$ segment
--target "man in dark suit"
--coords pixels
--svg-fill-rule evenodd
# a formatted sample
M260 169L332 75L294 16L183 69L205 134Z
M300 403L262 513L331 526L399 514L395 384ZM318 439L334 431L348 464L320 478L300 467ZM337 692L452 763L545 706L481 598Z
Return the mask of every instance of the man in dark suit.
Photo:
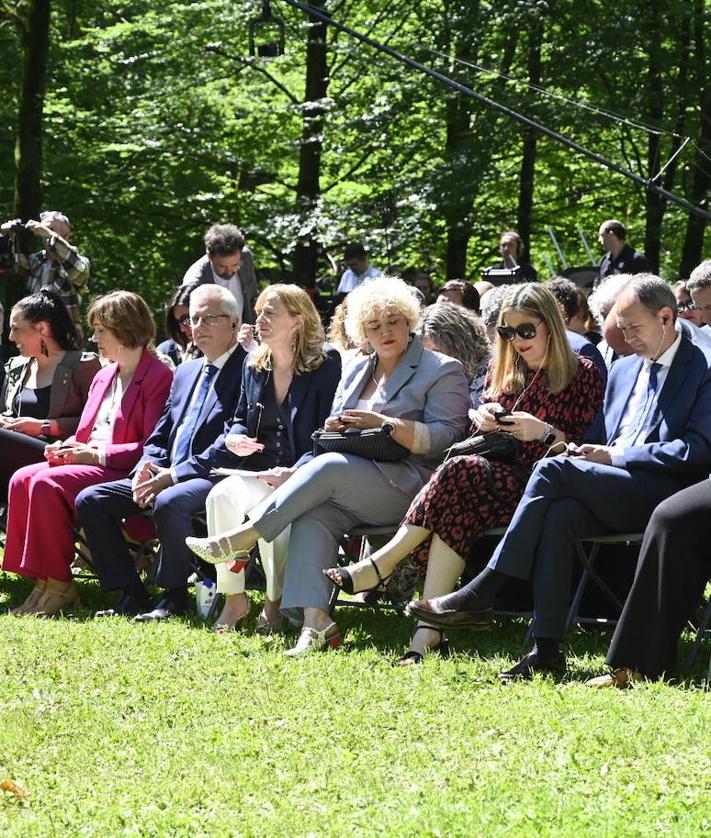
M182 280L182 285L215 283L231 292L237 303L237 313L241 322L253 324L256 318L254 305L259 292L253 258L241 232L236 226L229 224L215 224L209 228L204 237L206 251L204 255L189 267Z
M530 678L536 672L564 672L566 661L561 649L577 538L643 529L655 507L667 497L707 475L711 461L711 354L675 329L676 302L670 287L656 276L634 277L617 300L617 320L635 354L618 360L609 374L600 444L585 444L570 456L548 457L537 464L509 527L486 569L464 588L454 594L409 605L412 615L436 625L487 625L496 592L511 578L532 579L534 589L534 650L510 671L499 676L503 679Z
M646 529L632 586L616 628L607 657L611 672L588 681L587 685L593 687L623 687L646 678L654 679L673 674L676 667L678 639L686 623L701 600L706 584L711 576L711 480L706 479L667 498L655 510Z
M187 604L187 581L192 569L191 553L185 544L185 538L192 534L191 516L204 508L206 496L216 483L210 470L224 455L224 432L239 398L245 352L237 342L239 323L235 302L229 291L216 285L205 285L195 290L190 299L190 316L194 341L205 357L181 364L176 371L165 411L144 447L143 457L130 478L90 487L77 497L77 507L99 577L105 590L124 589L115 608L101 614L139 615L138 620L159 620L183 612ZM151 510L161 546L156 580L166 591L154 608L150 609L150 598L137 573L121 529L123 519L140 514L143 510Z
M634 275L651 271L651 265L645 254L635 250L626 242L627 234L626 227L619 221L612 218L603 222L599 229L598 240L605 253L599 265L597 278L594 283L596 287L609 275L621 273Z

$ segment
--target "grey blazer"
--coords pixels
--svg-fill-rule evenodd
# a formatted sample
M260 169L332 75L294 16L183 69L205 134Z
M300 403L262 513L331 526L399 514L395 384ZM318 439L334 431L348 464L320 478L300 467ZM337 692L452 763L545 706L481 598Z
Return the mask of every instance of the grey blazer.
M253 257L246 244L242 251L242 262L237 275L241 284L244 297L244 304L242 322L253 324L256 320L256 314L254 310L254 304L259 292ZM189 267L184 276L181 284L185 285L194 283L205 284L214 282L212 268L208 258L204 255Z
M441 461L446 448L464 437L468 422L469 386L460 361L424 348L419 337L412 335L409 348L381 391L383 400L376 406L376 411L390 417L414 420L427 425L431 446L426 454L412 454L399 463L375 463L388 481L412 498L430 477L432 472ZM336 416L345 409L354 409L361 393L370 380L376 359L372 356L356 358L344 371L334 398L331 415Z
M59 438L63 439L75 432L87 398L89 387L95 375L102 368L96 353L71 350L66 352L61 361L57 365L51 382L49 412L46 418L56 420L60 430ZM31 358L16 356L5 365L6 375L0 398L0 412L6 416L14 416L14 404L27 379Z

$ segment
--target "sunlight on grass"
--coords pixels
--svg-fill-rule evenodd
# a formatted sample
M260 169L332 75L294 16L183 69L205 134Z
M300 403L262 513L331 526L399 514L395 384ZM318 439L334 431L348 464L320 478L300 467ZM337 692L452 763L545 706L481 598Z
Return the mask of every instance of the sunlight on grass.
M709 722L709 696L701 688L708 647L691 682L678 686L651 683L626 692L590 692L581 681L602 669L607 637L578 631L572 639L571 672L565 684L540 679L528 685L501 686L494 675L518 656L525 631L523 623L503 622L486 635L454 634L452 659L428 658L423 666L400 669L391 665L406 645L409 621L396 616L340 610L338 617L347 634L343 650L293 661L282 657L294 637L214 636L196 621L140 626L127 620L93 621L89 611L56 621L0 616L0 729L2 736L0 779L11 778L30 794L26 799L0 792L1 835L262 835L266 836L401 835L702 835L711 829ZM80 584L91 605L99 603L94 583Z

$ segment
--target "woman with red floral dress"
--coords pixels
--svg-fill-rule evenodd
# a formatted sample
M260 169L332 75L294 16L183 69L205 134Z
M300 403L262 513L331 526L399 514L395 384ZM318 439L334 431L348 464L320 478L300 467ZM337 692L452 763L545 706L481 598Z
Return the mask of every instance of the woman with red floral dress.
M521 444L521 453L512 464L474 455L455 456L443 463L414 499L396 535L383 548L350 569L333 568L324 572L337 585L350 593L378 587L407 555L414 552L416 568L425 575L423 598L429 599L452 591L476 540L491 528L508 525L521 497L535 463L554 445L565 442L580 442L602 405L605 384L591 362L574 354L569 347L562 318L552 294L540 285L532 283L516 287L504 303L499 318L495 359L488 379L482 405L473 413L474 431L483 434L498 429L509 431ZM448 643L439 630L421 623L415 628L409 652L399 662L404 665L421 662L428 648L446 655Z

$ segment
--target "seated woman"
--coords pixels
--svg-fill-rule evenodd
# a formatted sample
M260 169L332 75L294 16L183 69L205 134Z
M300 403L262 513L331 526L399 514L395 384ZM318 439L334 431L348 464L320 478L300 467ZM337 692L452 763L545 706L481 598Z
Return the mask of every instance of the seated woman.
M226 442L227 449L242 459L235 465L242 470L255 471L255 476L231 476L217 484L207 497L208 532L212 535L233 527L293 474L300 458L312 451L311 435L328 417L340 374L340 363L324 355L324 333L318 313L308 294L296 285L272 285L261 293L255 304L256 321L261 343L244 366L241 395ZM280 605L289 539L288 527L269 543L260 538L259 549L266 580L265 602L258 624L258 631L266 633L281 625ZM217 567L217 591L225 594L225 604L214 630L219 633L235 628L249 613L249 601L244 592L244 572L231 573L225 563Z
M176 367L185 360L191 360L201 356L202 354L192 341L192 330L189 317L189 301L191 293L199 285L194 283L177 287L173 293L166 309L165 322L166 331L169 337L158 345L157 349L171 360Z
M470 407L476 409L480 403L489 363L491 350L485 327L480 317L473 312L459 305L448 302L440 302L426 308L423 312L417 332L422 338L425 347L460 360L470 384Z
M78 521L74 503L79 492L87 486L126 477L141 455L143 444L162 413L172 380L171 371L148 347L155 335L155 325L148 307L140 296L126 291L117 291L95 299L88 312L87 320L102 357L108 364L94 378L75 433L63 442L52 443L45 448L46 462L30 465L17 471L10 481L7 536L2 569L36 579L36 586L15 614L54 614L68 606L79 606L78 596L70 571L75 542L73 527Z
M62 300L53 292L43 290L20 300L11 310L9 339L17 345L20 355L7 362L5 379L0 402L0 498L5 498L10 477L19 467L43 461L46 442L70 435L76 428L93 378L101 367L97 355L80 351L79 337Z
M498 429L507 430L523 443L522 454L514 463L490 461L476 455L455 456L443 463L412 503L395 537L370 558L348 569L332 568L324 572L334 583L350 593L379 586L407 555L431 538L428 551L415 557L425 578L424 599L451 592L464 567L473 542L488 529L507 525L522 495L534 464L553 444L568 441L580 442L601 407L604 389L600 375L592 363L571 353L560 311L551 293L539 284L515 285L501 309L495 357L484 400L474 415L475 431L486 433ZM441 631L421 624L416 627L409 652L401 660L401 665L420 663L428 648L447 653L448 645ZM511 413L504 418L496 415L503 410Z
M356 344L367 338L373 353L351 362L342 377L326 427L332 430L383 428L390 428L393 439L411 452L399 462L378 462L349 454L329 453L314 457L279 487L249 520L230 532L208 539L188 539L189 546L201 557L218 564L251 549L259 538L270 542L291 524L289 552L281 610L303 618L304 627L295 648L286 654L297 655L340 645L340 633L329 612L331 585L321 572L336 561L340 538L357 524L388 525L401 519L412 498L428 480L446 448L463 436L468 405L468 385L459 362L425 349L414 332L420 312L415 290L397 278L381 277L362 285L348 296L347 331Z

